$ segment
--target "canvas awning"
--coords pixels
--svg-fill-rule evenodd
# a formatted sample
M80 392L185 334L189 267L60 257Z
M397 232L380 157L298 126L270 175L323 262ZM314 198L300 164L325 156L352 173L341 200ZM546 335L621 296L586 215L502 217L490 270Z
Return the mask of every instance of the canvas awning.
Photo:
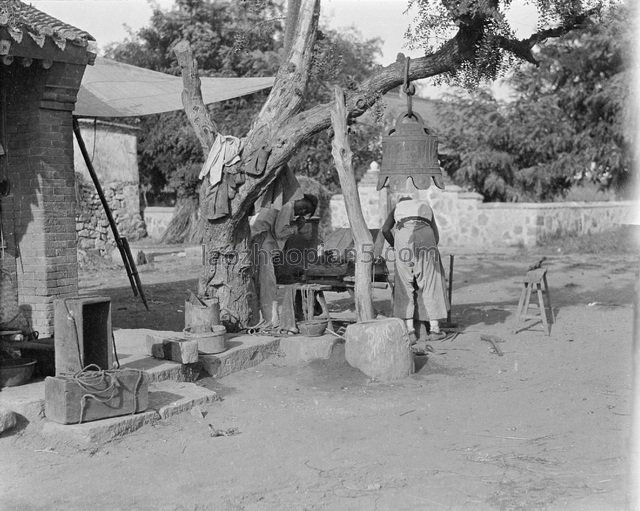
M114 61L106 58L98 57L94 65L86 67L73 114L78 117L134 117L183 109L181 98L183 87L182 78ZM275 81L273 77L227 78L201 77L202 93L205 105L250 94L271 87Z

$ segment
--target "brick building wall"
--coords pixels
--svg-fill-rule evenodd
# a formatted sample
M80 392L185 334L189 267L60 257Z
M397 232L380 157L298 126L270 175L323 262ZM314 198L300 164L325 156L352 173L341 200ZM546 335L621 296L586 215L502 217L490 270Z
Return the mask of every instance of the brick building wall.
M76 209L73 153L72 110L85 66L55 61L49 69L35 64L25 67L15 62L8 66L0 66L0 80L6 99L2 104L5 110L6 170L11 186L10 196L2 198L2 221L7 248L4 255L2 280L0 284L0 307L3 311L0 321L7 321L12 313L13 304L18 304L23 316L15 321L25 321L42 336L51 336L53 328L53 299L77 295L78 288L77 240L75 218ZM6 305L8 314L3 313Z

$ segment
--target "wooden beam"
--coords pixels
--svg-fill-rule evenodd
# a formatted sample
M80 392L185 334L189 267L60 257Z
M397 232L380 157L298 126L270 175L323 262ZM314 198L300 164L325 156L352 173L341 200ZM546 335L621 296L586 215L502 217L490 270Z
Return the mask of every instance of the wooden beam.
M339 86L335 86L334 93L334 105L331 111L331 118L334 135L332 143L332 153L336 166L344 199L356 251L355 274L355 301L357 321L365 321L374 319L373 300L371 285L373 262L373 239L363 215L355 177L352 167L352 155L348 139L347 120L347 111L344 92Z

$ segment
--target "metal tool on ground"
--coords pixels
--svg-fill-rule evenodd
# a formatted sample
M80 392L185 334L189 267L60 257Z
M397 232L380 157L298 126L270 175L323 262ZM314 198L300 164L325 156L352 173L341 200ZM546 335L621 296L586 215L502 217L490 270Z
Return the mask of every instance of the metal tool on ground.
M513 333L515 334L536 324L541 321L545 328L547 335L550 335L551 323L555 322L555 318L550 299L547 278L546 276L547 272L547 268L538 268L527 272L525 276L516 314L516 321ZM531 295L534 289L539 300L537 305L530 303ZM537 307L538 314L529 314L529 307ZM551 321L550 323L547 314L547 308L550 312Z
M497 343L500 342L504 342L503 340L496 336L488 335L481 335L481 340L485 341L491 344L492 347L494 351L498 356L502 356L504 355L500 348L498 347Z
M454 329L458 327L458 324L451 321L452 294L453 288L453 277L454 259L454 255L450 253L449 258L449 263L448 286L448 299L450 306L449 310L447 314L447 318L445 322L441 322L440 327L446 330Z

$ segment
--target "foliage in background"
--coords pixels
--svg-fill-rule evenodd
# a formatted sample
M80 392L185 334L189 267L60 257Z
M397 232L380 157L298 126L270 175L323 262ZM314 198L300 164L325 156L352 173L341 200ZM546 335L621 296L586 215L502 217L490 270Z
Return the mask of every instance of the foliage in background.
M439 50L452 39L460 26L469 27L475 34L473 51L468 54L457 68L437 76L434 80L438 83L444 82L472 89L483 83L491 82L503 76L518 63L516 55L521 59L534 60L528 45L523 40L519 45L511 43L505 44L508 40L518 40L505 14L511 5L512 0L495 0L489 1L467 0L446 1L442 0L408 0L408 6L415 9L417 13L405 36L412 48L422 48L428 54ZM535 5L538 15L538 32L543 32L554 26L570 26L578 19L583 18L585 12L597 13L610 4L612 0L528 0L526 3Z
M631 178L630 142L625 105L629 95L629 49L631 45L631 33L625 21L629 14L627 9L620 7L610 12L602 24L592 25L543 46L537 56L540 66L525 65L508 80L516 92L517 100L508 103L498 102L488 91L480 90L470 95L451 96L439 112L445 128L442 137L457 156L445 164L455 181L484 195L486 201L550 201L562 196L576 183L593 182L605 189L622 190Z
M305 110L316 105L333 101L333 85L338 84L345 90L354 90L357 84L373 73L376 69L375 58L380 54L382 41L378 39L363 40L361 35L354 27L338 31L325 28L319 33L315 44L311 78L303 106ZM333 192L339 190L339 181L331 153L331 140L333 135L328 131L323 131L304 144L291 160L290 165L297 173L313 177ZM350 142L353 155L353 165L358 179L373 160L381 161L381 125L356 121L350 125Z
M269 1L261 1L259 5L246 2L210 2L202 0L177 0L173 9L165 11L155 8L149 24L122 42L111 45L106 52L106 56L122 62L176 75L181 73L171 49L179 40L188 39L199 64L201 76L241 77L246 76L269 76L275 74L280 63L278 49L282 32L279 5ZM183 111L142 117L139 121L140 133L138 145L141 188L144 194L152 199L164 192L175 192L178 201L189 198L197 200L198 174L203 161L201 146ZM249 129L252 120L259 111L268 94L265 90L248 96L211 105L209 108L222 133L243 137Z
M176 75L181 73L171 49L182 38L190 42L202 76L274 76L280 64L283 33L282 6L273 1L245 2L231 2L204 0L177 0L174 9L165 11L156 8L148 25L122 42L111 45L106 52L106 56L122 62ZM167 192L175 193L178 200L196 199L199 182L197 178L203 159L201 147L184 113L180 111L144 117L139 120L139 160L141 187L144 197L152 200ZM328 100L334 83L339 83L347 89L370 74L375 67L374 60L380 49L381 42L377 39L365 41L355 30L338 31L324 30L316 43L312 80L306 96L305 109ZM323 132L306 141L298 150L290 164L296 174L313 177L334 191L339 184L332 164L329 134ZM240 137L246 135L266 98L268 90L212 105L208 108L221 133ZM380 158L379 127L354 125L352 132L352 145L355 167L366 167L371 160Z

